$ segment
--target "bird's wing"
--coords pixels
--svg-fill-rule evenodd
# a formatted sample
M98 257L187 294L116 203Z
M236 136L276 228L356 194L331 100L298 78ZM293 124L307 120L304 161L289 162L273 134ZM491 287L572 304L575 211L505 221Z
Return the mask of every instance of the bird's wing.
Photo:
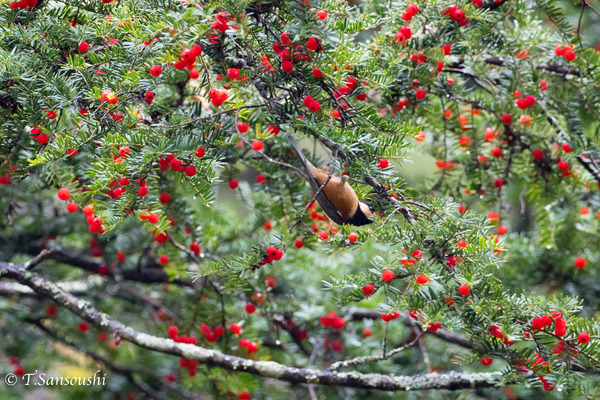
M314 193L318 192L321 186L314 177L313 172L315 168L305 156L292 136L288 134L288 139L298 156L303 166L307 172L309 182ZM327 197L323 191L320 191L317 196L316 199L327 216L334 222L340 225L344 223L341 215L337 209Z

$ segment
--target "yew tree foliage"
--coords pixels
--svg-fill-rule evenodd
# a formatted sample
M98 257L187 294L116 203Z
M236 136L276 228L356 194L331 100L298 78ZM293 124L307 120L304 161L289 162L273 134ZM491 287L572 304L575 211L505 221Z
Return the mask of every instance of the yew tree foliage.
M567 23L555 1L416 1L417 11L405 1L367 1L352 5L340 0L113 1L37 1L22 1L0 6L0 277L10 262L52 281L123 323L151 335L186 342L192 336L198 346L254 360L270 360L293 367L413 376L436 372L491 372L477 391L458 383L444 397L597 397L600 350L599 302L600 146L600 57L582 41L577 27ZM90 326L65 308L62 296L36 293L7 279L0 280L3 371L56 371L58 363L75 363L55 342L92 354L110 373L111 386L70 388L61 394L74 398L81 395L186 398L202 392L218 398L280 398L336 395L345 398L383 398L393 394L358 388L280 385L254 375L190 362L124 342L106 326ZM313 196L286 136L292 135L315 164L349 176L352 188L376 211L373 223L362 228L331 225L318 207L308 207ZM19 384L1 393L19 398L31 388ZM57 198L59 188L69 189L68 201ZM597 12L586 2L580 4L582 14ZM394 279L383 281L384 270L392 270ZM439 399L441 392L431 391L424 395Z

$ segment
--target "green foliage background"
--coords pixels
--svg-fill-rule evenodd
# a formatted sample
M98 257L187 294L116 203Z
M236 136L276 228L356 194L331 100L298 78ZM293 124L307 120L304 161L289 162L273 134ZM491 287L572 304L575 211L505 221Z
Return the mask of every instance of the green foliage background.
M598 305L600 298L598 233L600 223L599 168L589 160L598 161L599 57L593 49L593 5L586 6L582 41L574 30L578 23L553 0L487 3L482 7L460 2L470 22L462 28L442 14L448 3L436 1L418 2L420 11L409 24L401 19L408 2L375 0L352 6L342 1L243 1L187 2L164 1L68 2L41 2L32 10L13 10L4 3L0 8L0 175L10 177L10 184L0 186L0 260L24 264L42 248L64 249L91 263L91 268L75 268L50 257L35 270L51 281L77 281L97 273L97 264L109 265L110 275L82 294L99 309L144 332L164 337L170 324L199 339L198 345L241 356L247 355L230 333L212 344L199 337L199 326L242 324L244 338L260 343L255 358L300 367L327 368L334 362L372 354L410 342L417 331L439 321L445 330L463 335L476 346L467 350L426 334L425 350L415 346L390 359L354 367L358 372L407 375L454 371L499 371L497 385L516 381L516 386L452 392L394 393L317 386L318 396L346 398L597 398L599 347ZM61 349L31 325L38 321L66 341L136 369L136 378L177 399L182 390L227 399L247 388L255 398L307 398L307 389L203 366L191 378L176 359L121 343L116 349L96 339L97 327L86 333L78 332L79 318L60 308L57 318L47 318L45 308L51 301L12 293L0 299L3 360L15 355L27 369L79 374L96 366ZM379 213L365 228L342 226L336 235L324 221L317 226L330 234L324 241L311 231L312 220L304 209L311 196L306 180L287 165L300 166L285 137L296 136L316 165L327 164L350 175L355 192ZM531 333L530 320L553 310L561 312L569 324L566 339L576 345L579 332L587 331L593 339L575 354L552 354L559 340L552 331ZM134 382L112 373L109 388L57 388L58 398L111 398L140 390ZM148 267L162 271L155 260L168 254L167 279L195 279L196 285L146 284L121 279L126 273ZM92 203L107 232L92 236L81 212L69 213L55 191L66 186L79 208ZM272 46L285 30L308 60L295 60L293 74L284 73ZM197 81L173 67L182 50L198 43L204 48ZM198 169L194 177L159 168L159 160L170 154ZM350 319L357 307L382 313L399 310L403 317L386 324L380 319ZM348 320L340 332L322 326L318 319L332 310ZM228 11L236 28L222 33L211 28L217 12ZM209 106L208 91L228 86L229 99L220 107ZM277 322L285 315L309 336L300 342ZM285 251L284 259L257 268L270 245ZM578 58L570 63L553 53L555 45L572 44ZM536 105L524 111L515 106L514 92L536 96ZM121 197L110 198L111 183L125 177L132 183ZM24 398L30 387L0 388L3 398ZM359 84L341 101L334 95L352 75ZM412 25L413 37L403 45L394 40L400 26ZM493 324L516 341L509 347L489 334ZM256 292L266 299L251 316L243 309ZM321 111L312 114L302 104L308 94L321 102ZM320 38L324 52L312 53L303 46L310 37ZM157 225L136 217L146 208L161 216ZM29 133L37 125L51 140L42 146ZM227 82L228 68L239 68L247 80ZM532 365L536 352L549 362L551 373ZM120 97L114 106L98 100L105 89ZM381 271L390 268L400 277L387 285L381 279ZM344 349L337 353L324 347L325 340L342 340ZM136 179L145 180L150 194L138 197ZM532 372L524 376L513 365L526 359ZM416 308L422 317L413 328L406 313ZM176 388L161 385L164 374L177 376ZM417 248L425 254L416 264L404 263ZM493 236L499 223L509 230L497 244ZM193 240L203 247L198 257L185 250ZM360 288L372 282L377 293L366 299ZM570 176L563 176L556 165L559 160L568 161ZM470 284L472 293L464 298L456 290L460 284ZM95 236L101 257L91 257L90 240ZM170 235L168 243L158 244L153 238L162 231ZM164 67L160 77L152 77L148 70L154 64ZM572 265L578 255L588 259L582 271ZM113 162L122 146L131 152L118 163ZM544 392L539 375L559 390ZM252 140L264 141L262 153L250 149ZM235 126L245 120L252 128L242 135ZM416 84L428 93L424 100L415 99ZM485 218L491 210L502 216L498 224ZM427 55L425 63L414 63L407 55ZM88 53L76 51L82 39L91 45ZM274 72L264 71L263 54L272 62ZM491 367L480 365L482 355L495 358ZM436 159L453 164L451 169L435 168ZM152 105L143 101L148 90L157 94ZM545 152L540 162L531 159L534 148ZM266 132L269 124L281 127L277 137ZM428 285L415 284L415 276L428 275ZM277 277L277 287L266 288L267 276ZM380 158L390 159L391 168L377 168ZM456 267L448 268L448 257L462 257ZM208 151L203 159L193 156L200 145ZM323 22L314 14L322 8L330 14ZM498 132L496 139L485 141L487 128ZM173 201L162 205L159 194L169 193ZM511 113L513 124L502 124L500 116ZM439 47L452 44L451 55L444 56ZM427 135L424 144L413 139L421 130ZM227 187L231 178L241 181L237 190ZM466 149L458 144L464 135L472 141ZM493 147L502 148L503 157L490 156ZM169 309L178 320L158 317ZM266 186L255 181L258 172L267 178ZM48 119L46 110L58 110L57 119ZM494 187L496 177L507 182L500 190ZM519 123L522 115L531 117L531 126ZM326 77L314 78L312 68L319 68ZM354 245L347 238L352 231L359 236ZM1 372L10 372L13 367L2 361ZM117 262L118 251L126 253L126 262ZM363 339L363 328L370 328L373 336ZM465 249L455 246L460 238L469 244ZM548 90L540 91L540 80L547 80ZM404 98L410 103L404 110L397 105ZM273 222L273 230L264 230L265 221ZM560 149L567 142L573 153ZM365 102L354 97L366 92ZM529 57L515 57L525 49Z

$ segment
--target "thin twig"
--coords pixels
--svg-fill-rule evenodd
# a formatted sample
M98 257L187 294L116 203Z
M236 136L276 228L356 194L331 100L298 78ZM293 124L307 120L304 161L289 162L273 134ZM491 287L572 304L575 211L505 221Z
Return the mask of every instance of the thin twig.
M43 249L39 254L32 259L28 261L24 264L24 268L27 270L31 270L34 268L44 260L50 256L52 252L52 249Z
M357 357L349 360L337 362L331 365L329 369L334 370L347 367L353 365L361 364L388 359L394 355L414 346L422 337L424 335L424 331L421 331L412 341L405 345L397 347L391 350L386 354L381 353L373 356L369 356Z

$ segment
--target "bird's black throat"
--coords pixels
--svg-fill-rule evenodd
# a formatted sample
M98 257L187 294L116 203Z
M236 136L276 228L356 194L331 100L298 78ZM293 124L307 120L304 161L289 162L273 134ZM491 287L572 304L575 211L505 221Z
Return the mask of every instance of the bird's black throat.
M358 226L366 225L372 223L373 221L368 218L361 209L360 204L361 203L359 203L355 212L353 216L347 220L346 219L345 223L353 225Z

